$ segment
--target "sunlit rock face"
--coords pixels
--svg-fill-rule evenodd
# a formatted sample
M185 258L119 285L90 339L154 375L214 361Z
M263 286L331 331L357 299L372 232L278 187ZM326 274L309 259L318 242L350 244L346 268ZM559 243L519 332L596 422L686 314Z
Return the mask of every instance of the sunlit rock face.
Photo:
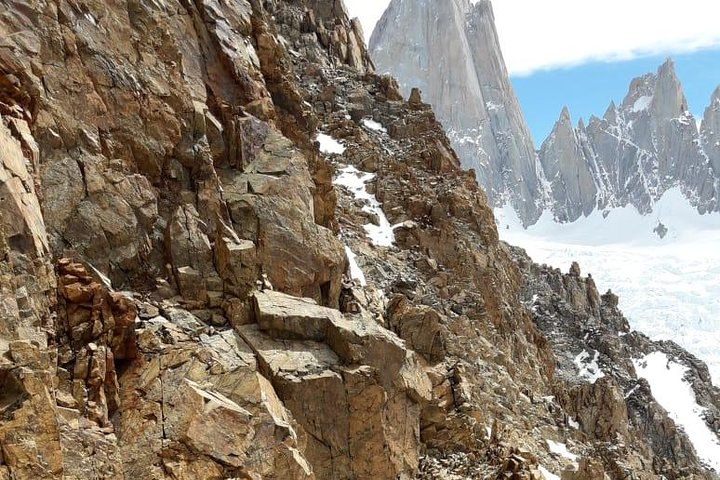
M53 2L0 0L0 339L0 479L310 480L480 478L538 479L544 470L576 478L710 477L683 434L645 389L626 397L638 382L630 360L659 347L628 333L613 295L601 296L575 265L570 276L537 265L499 240L493 212L473 174L463 170L442 126L417 91L405 101L394 79L375 75L357 22L349 20L341 0ZM717 401L698 361L688 377L716 432Z

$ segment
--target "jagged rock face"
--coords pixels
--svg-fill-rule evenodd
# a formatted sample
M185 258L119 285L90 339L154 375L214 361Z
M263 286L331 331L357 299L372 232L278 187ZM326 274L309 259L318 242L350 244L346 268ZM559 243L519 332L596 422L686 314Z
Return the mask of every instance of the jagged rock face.
M263 283L337 307L347 259L331 229L334 203L318 154L310 142L314 120L293 83L288 50L269 19L272 14L257 2L207 2L88 2L84 3L4 2L0 31L4 40L0 55L0 193L1 285L0 376L2 419L0 426L0 478L316 478L303 453L305 435L259 370L254 354L242 338L224 325L253 322L248 294ZM320 68L348 62L360 73L371 69L357 24L350 23L341 3L317 7L317 13L270 5L277 12L302 21L303 31L317 33L303 50ZM151 304L108 290L110 283L153 293ZM66 254L84 262L62 260L53 274L53 260ZM399 464L398 469L413 469L410 461Z
M418 87L437 113L464 167L475 169L478 180L493 205L512 203L524 221L532 224L539 216L543 195L542 172L537 162L532 139L511 86L500 48L490 1L453 0L440 2L428 0L417 1L393 0L374 30L370 42L372 57L379 71L389 73L397 78L404 94L408 95L412 87Z
M588 215L593 209L597 192L592 173L588 164L585 160L586 134L584 127L580 125L577 131L572 126L568 109L563 109L560 119L556 124L550 136L543 144L539 154L544 161L543 166L545 174L549 181L555 204L554 209L556 217L562 220L576 219L582 215Z
M700 213L717 211L720 206L717 201L720 182L720 153L716 108L718 93L714 95L700 132L690 113L671 60L667 62L656 72L633 80L628 94L620 106L611 103L603 118L591 117L586 127L582 119L574 129L566 108L537 155L509 81L500 50L489 1L454 0L445 2L393 0L378 23L371 39L371 52L378 69L396 75L405 94L417 86L434 107L465 168L475 169L492 205L497 206L510 202L525 225L534 223L544 209L549 209L559 222L572 222L597 210L633 205L643 214L650 213L656 201L670 188L679 187Z
M720 178L720 86L713 93L710 105L706 108L701 126L701 138L703 142L703 146L704 150L710 159L714 174L716 178Z
M309 435L306 454L319 478L384 478L392 472L413 472L418 460L420 402L428 402L431 396L431 385L415 355L405 349L399 338L381 327L370 317L345 318L336 310L318 306L309 301L273 292L261 292L254 295L255 312L258 325L244 325L239 332L257 354L264 374L270 378L280 397ZM306 401L309 397L315 398L316 407ZM332 405L332 409L320 409L318 405Z
M568 111L564 109L552 132L541 148L539 156L547 177L551 182L552 209L557 220L564 222L572 222L596 209L607 209L631 204L644 214L650 213L655 202L670 188L679 186L685 195L701 213L717 211L717 171L713 162L712 134L706 133L700 134L692 116L687 110L687 104L672 63L669 59L657 72L633 80L627 95L619 107L612 102L602 119L592 116L586 128L581 120L574 130L571 125ZM713 124L712 105L706 114L707 125Z
M600 442L596 446L602 453L605 469L613 479L643 471L643 456L651 452L656 474L671 478L692 478L706 475L688 439L675 423L663 414L664 409L653 398L646 380L637 378L633 360L651 352L662 352L688 369L685 377L691 385L698 403L710 411L705 418L711 431L717 431L717 402L720 398L720 391L710 383L707 366L672 342L655 342L638 332L630 332L629 324L617 307L618 298L610 292L600 296L591 277L581 277L578 265L573 263L569 274L562 274L558 269L534 264L521 249L512 247L513 257L523 272L525 283L520 296L533 312L534 321L552 345L556 354L558 379L566 384L564 390L556 392L557 400L582 432ZM601 369L602 374L589 378L578 370L578 359L583 352L593 352L594 361ZM627 439L622 454L606 443L617 438ZM656 478L640 473L641 478Z
M415 95L406 103L393 79L374 75L356 22L349 21L341 1L189 2L0 2L0 280L0 473L1 479L221 479L483 478L502 477L540 480L539 464L571 478L624 477L616 465L630 465L647 478L674 470L654 461L678 461L698 478L709 478L662 409L624 408L617 379L594 387L565 381L555 362L567 354L539 331L544 325L521 302L529 274L498 237L492 213L473 175L464 172L431 108ZM617 301L568 280L565 287L575 309L591 307L617 331ZM366 190L360 199L351 190L333 187L333 177L341 167L365 170ZM719 401L700 362L694 362L703 405L715 413ZM577 467L548 450L547 439L570 439L580 458ZM378 247L367 234L383 214L395 243ZM320 154L319 133L330 134L345 146L344 154ZM581 419L589 432L575 434L565 421L569 414ZM351 280L352 265L364 270L366 287ZM654 419L645 431L632 428L646 418ZM651 405L647 388L637 405ZM568 341L579 342L583 332L572 332ZM351 266L345 248L357 253Z
M55 281L42 212L40 208L35 180L32 174L38 166L39 152L24 118L9 118L3 115L0 124L0 302L0 394L0 443L3 461L0 465L0 477L9 478L11 472L19 478L46 478L60 475L64 466L59 437L59 428L52 386L54 361L48 346L48 331L52 331L53 321L52 311L56 304ZM10 90L10 94L17 94L17 90ZM12 471L5 465L13 465Z

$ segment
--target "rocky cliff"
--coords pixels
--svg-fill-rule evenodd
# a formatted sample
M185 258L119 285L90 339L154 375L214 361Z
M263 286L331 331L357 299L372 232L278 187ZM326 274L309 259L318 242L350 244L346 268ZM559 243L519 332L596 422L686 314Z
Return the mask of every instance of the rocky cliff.
M704 152L709 158L712 169L716 177L720 177L720 85L712 94L710 104L705 110L700 129L700 136ZM720 182L716 182L716 192L720 192ZM715 207L720 209L720 206Z
M611 294L600 298L590 280L538 266L498 240L493 215L473 175L464 172L442 128L416 90L406 102L394 80L373 74L358 22L349 20L342 2L297 0L57 2L3 0L0 30L0 479L261 479L553 478L550 471L568 478L717 478L695 453L691 442L639 381L632 359L662 348L635 334L619 337L627 329ZM689 377L709 428L717 429L718 395L701 363L671 345L662 351L693 367ZM570 350L597 349L607 379L593 382L565 361ZM633 383L641 384L636 396L622 393Z
M418 87L433 107L464 167L475 170L479 182L487 194L491 205L512 204L524 222L532 223L539 217L546 191L543 172L537 161L532 139L509 80L499 43L490 1L452 0L439 2L430 0L393 0L374 30L370 42L371 55L379 71L392 74L398 79L402 91L407 97L412 87Z
M561 222L570 222L597 209L601 210L633 204L642 214L650 213L656 201L670 188L679 187L700 213L718 211L717 195L720 178L716 141L717 107L717 91L706 112L703 124L700 129L690 113L672 62L669 60L658 69L657 74L648 74L632 81L627 95L621 105L610 104L603 118L591 117L586 128L582 121L573 129L568 111L564 109L552 132L543 144L539 155L545 173L551 184L554 216Z

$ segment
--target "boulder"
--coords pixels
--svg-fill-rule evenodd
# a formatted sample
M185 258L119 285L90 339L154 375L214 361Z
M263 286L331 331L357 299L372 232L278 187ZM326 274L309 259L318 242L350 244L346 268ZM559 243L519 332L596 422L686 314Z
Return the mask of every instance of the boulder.
M255 351L263 371L270 379L283 402L308 434L307 457L314 467L317 478L329 479L409 477L416 469L418 460L415 448L400 448L400 445L417 445L419 440L419 405L400 391L384 388L377 368L365 365L347 367L329 346L310 340L276 340L265 334L254 325L244 325L238 330Z
M363 364L376 368L384 386L405 390L417 402L427 401L430 397L431 384L423 369L421 361L415 353L407 349L403 341L394 334L377 324L374 320L362 315L346 316L336 310L316 305L312 300L292 297L283 293L271 291L264 291L253 294L257 322L260 329L267 332L273 338L317 341L326 343L346 365Z
M125 440L122 444L125 472L142 477L158 472L157 458L162 451L163 466L179 478L253 477L304 479L314 478L312 468L303 455L303 435L267 380L259 374L253 353L233 330L213 335L202 334L192 339L198 332L158 319L149 322L140 332L142 355L130 365L121 379L123 408L118 418L119 436Z
M443 327L444 320L442 315L432 308L425 306L417 306L408 301L406 297L400 295L393 298L387 307L389 327L394 331L407 343L408 347L422 355L427 361L433 363L441 361L445 357L444 337L447 333Z

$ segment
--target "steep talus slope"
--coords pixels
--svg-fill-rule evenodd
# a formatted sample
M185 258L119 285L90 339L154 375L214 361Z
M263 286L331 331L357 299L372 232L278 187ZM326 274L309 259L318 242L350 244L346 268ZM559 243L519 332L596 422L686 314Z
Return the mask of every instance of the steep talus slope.
M562 345L522 301L536 289L550 308L562 308L562 300L546 293L556 279L533 280L537 270L499 240L492 213L473 175L463 170L431 108L415 92L405 102L394 79L373 75L358 23L348 19L342 1L220 1L7 2L0 17L0 313L0 479L93 478L223 479L478 478L541 478L540 466L569 478L624 478L632 470L641 478L717 478L702 468L686 437L643 389L644 412L620 398L618 383L637 381L628 350L612 358L625 369L613 381L591 382L567 376ZM717 395L709 385L697 395L710 412L717 412ZM548 440L567 443L579 460L560 455ZM613 330L619 314L594 316ZM567 342L580 342L584 332L568 329ZM582 421L576 430L569 417Z
M540 216L545 192L542 171L536 159L532 139L511 86L500 48L490 1L455 0L440 2L425 0L419 1L393 0L375 28L370 41L372 57L380 72L389 73L397 78L404 94L408 95L412 87L418 87L433 106L451 141L464 167L475 169L480 186L487 192L491 205L511 203L525 222L532 223Z
M668 60L658 70L657 74L650 74L634 79L625 98L620 106L611 103L602 119L592 116L586 127L581 120L576 129L572 127L568 110L564 109L552 132L542 145L539 156L547 177L551 183L554 216L561 222L571 222L594 210L633 205L643 214L651 213L655 203L668 189L679 186L692 204L702 213L717 211L717 185L720 173L713 148L713 106L708 108L706 124L699 130L690 112L672 62Z

